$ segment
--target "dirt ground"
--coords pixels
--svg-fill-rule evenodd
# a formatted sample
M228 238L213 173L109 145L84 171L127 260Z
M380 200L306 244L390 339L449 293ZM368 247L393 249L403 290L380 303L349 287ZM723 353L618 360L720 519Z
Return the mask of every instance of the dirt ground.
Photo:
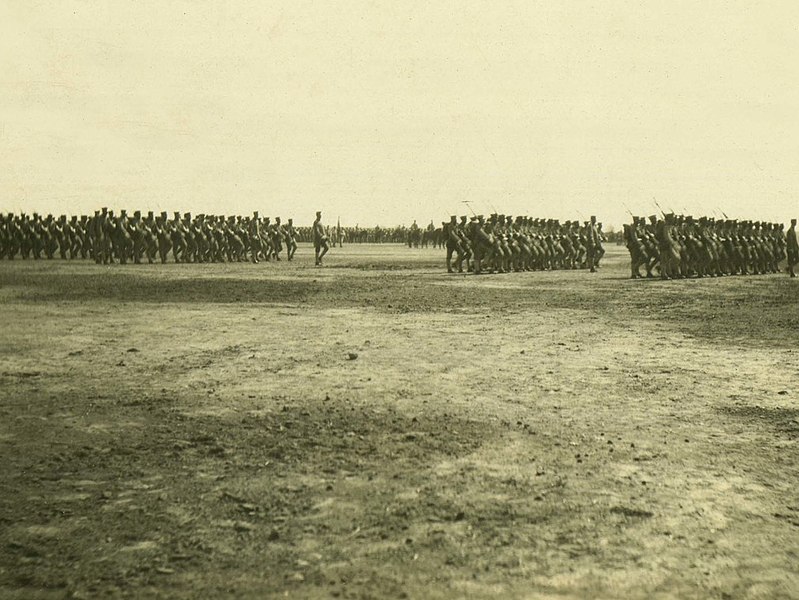
M447 275L441 250L413 250L400 246L355 246L332 250L324 269L313 268L312 250L301 247L294 263L195 265L97 266L87 261L4 261L0 266L0 590L1 598L196 597L386 598L798 598L799 579L799 280L782 275L674 281L629 281L626 249L611 246L601 272L568 271L476 276Z

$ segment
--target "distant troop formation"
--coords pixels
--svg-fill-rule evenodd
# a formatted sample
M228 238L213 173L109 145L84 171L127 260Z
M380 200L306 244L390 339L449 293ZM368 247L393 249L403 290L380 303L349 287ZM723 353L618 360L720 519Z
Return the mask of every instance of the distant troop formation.
M449 222L441 223L446 249L446 266L449 273L469 271L475 274L564 269L585 269L595 273L604 254L602 226L593 216L581 225L579 221L567 221L561 224L558 220L493 214L487 219L482 214L470 218L451 216Z
M284 224L278 216L272 223L269 217L261 218L257 211L250 217L182 214L175 212L171 219L165 211L155 216L152 211L143 216L138 210L131 217L123 209L117 215L103 207L92 216L59 217L21 214L0 216L0 258L52 258L59 256L64 259L91 258L98 264L156 262L165 263L169 260L182 263L227 262L281 260L281 255L291 261L297 248L297 233L291 218Z
M782 224L703 217L696 219L691 216L665 214L661 219L654 215L647 218L633 217L633 223L624 225L624 240L631 257L631 278L642 278L641 267L645 269L645 277L652 278L655 269L662 279L732 275L779 273L781 263L787 260L787 270L791 277L795 277L794 268L799 258L794 218L787 234Z

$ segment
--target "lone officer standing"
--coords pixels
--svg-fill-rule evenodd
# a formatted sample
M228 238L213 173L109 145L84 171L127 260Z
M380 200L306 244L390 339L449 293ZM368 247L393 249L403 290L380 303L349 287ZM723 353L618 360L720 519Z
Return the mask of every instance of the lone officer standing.
M313 233L315 253L315 266L322 266L322 260L329 249L328 237L321 221L322 213L321 211L316 211L316 219L313 224Z

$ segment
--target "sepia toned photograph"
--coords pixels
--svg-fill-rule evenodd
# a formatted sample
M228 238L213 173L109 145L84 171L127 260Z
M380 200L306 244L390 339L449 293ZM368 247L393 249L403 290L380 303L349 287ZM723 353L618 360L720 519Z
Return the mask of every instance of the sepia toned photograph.
M181 1L6 0L0 11L0 599L193 598L392 599L659 599L766 600L799 598L799 61L798 3L502 0Z

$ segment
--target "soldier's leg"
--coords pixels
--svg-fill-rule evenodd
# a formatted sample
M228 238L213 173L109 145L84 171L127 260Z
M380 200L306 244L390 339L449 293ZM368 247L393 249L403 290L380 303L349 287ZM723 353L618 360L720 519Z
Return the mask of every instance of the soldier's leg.
M631 279L636 279L641 277L640 272L640 256L636 250L631 247L627 247L630 254L631 274Z
M44 250L44 243L41 238L37 236L33 239L32 246L32 252L34 260L40 260L42 257L42 253Z
M446 250L446 257L445 259L447 271L449 273L453 273L452 262L452 256L455 251L455 247L452 242L448 242Z
M319 262L320 266L322 264L322 260L329 250L329 244L327 240L323 240L322 243L321 252L319 256Z
M466 265L466 271L469 272L472 270L472 265L471 265L474 253L471 243L465 239L462 244L464 252L464 258Z
M481 264L483 251L479 243L475 241L472 247L472 269L474 274L481 274Z
M146 251L145 251L149 264L154 264L155 260L158 255L158 249L157 240L154 236L147 238L145 243Z
M133 251L132 249L133 259L135 264L141 264L141 258L144 253L144 247L141 240L138 237L133 243Z

